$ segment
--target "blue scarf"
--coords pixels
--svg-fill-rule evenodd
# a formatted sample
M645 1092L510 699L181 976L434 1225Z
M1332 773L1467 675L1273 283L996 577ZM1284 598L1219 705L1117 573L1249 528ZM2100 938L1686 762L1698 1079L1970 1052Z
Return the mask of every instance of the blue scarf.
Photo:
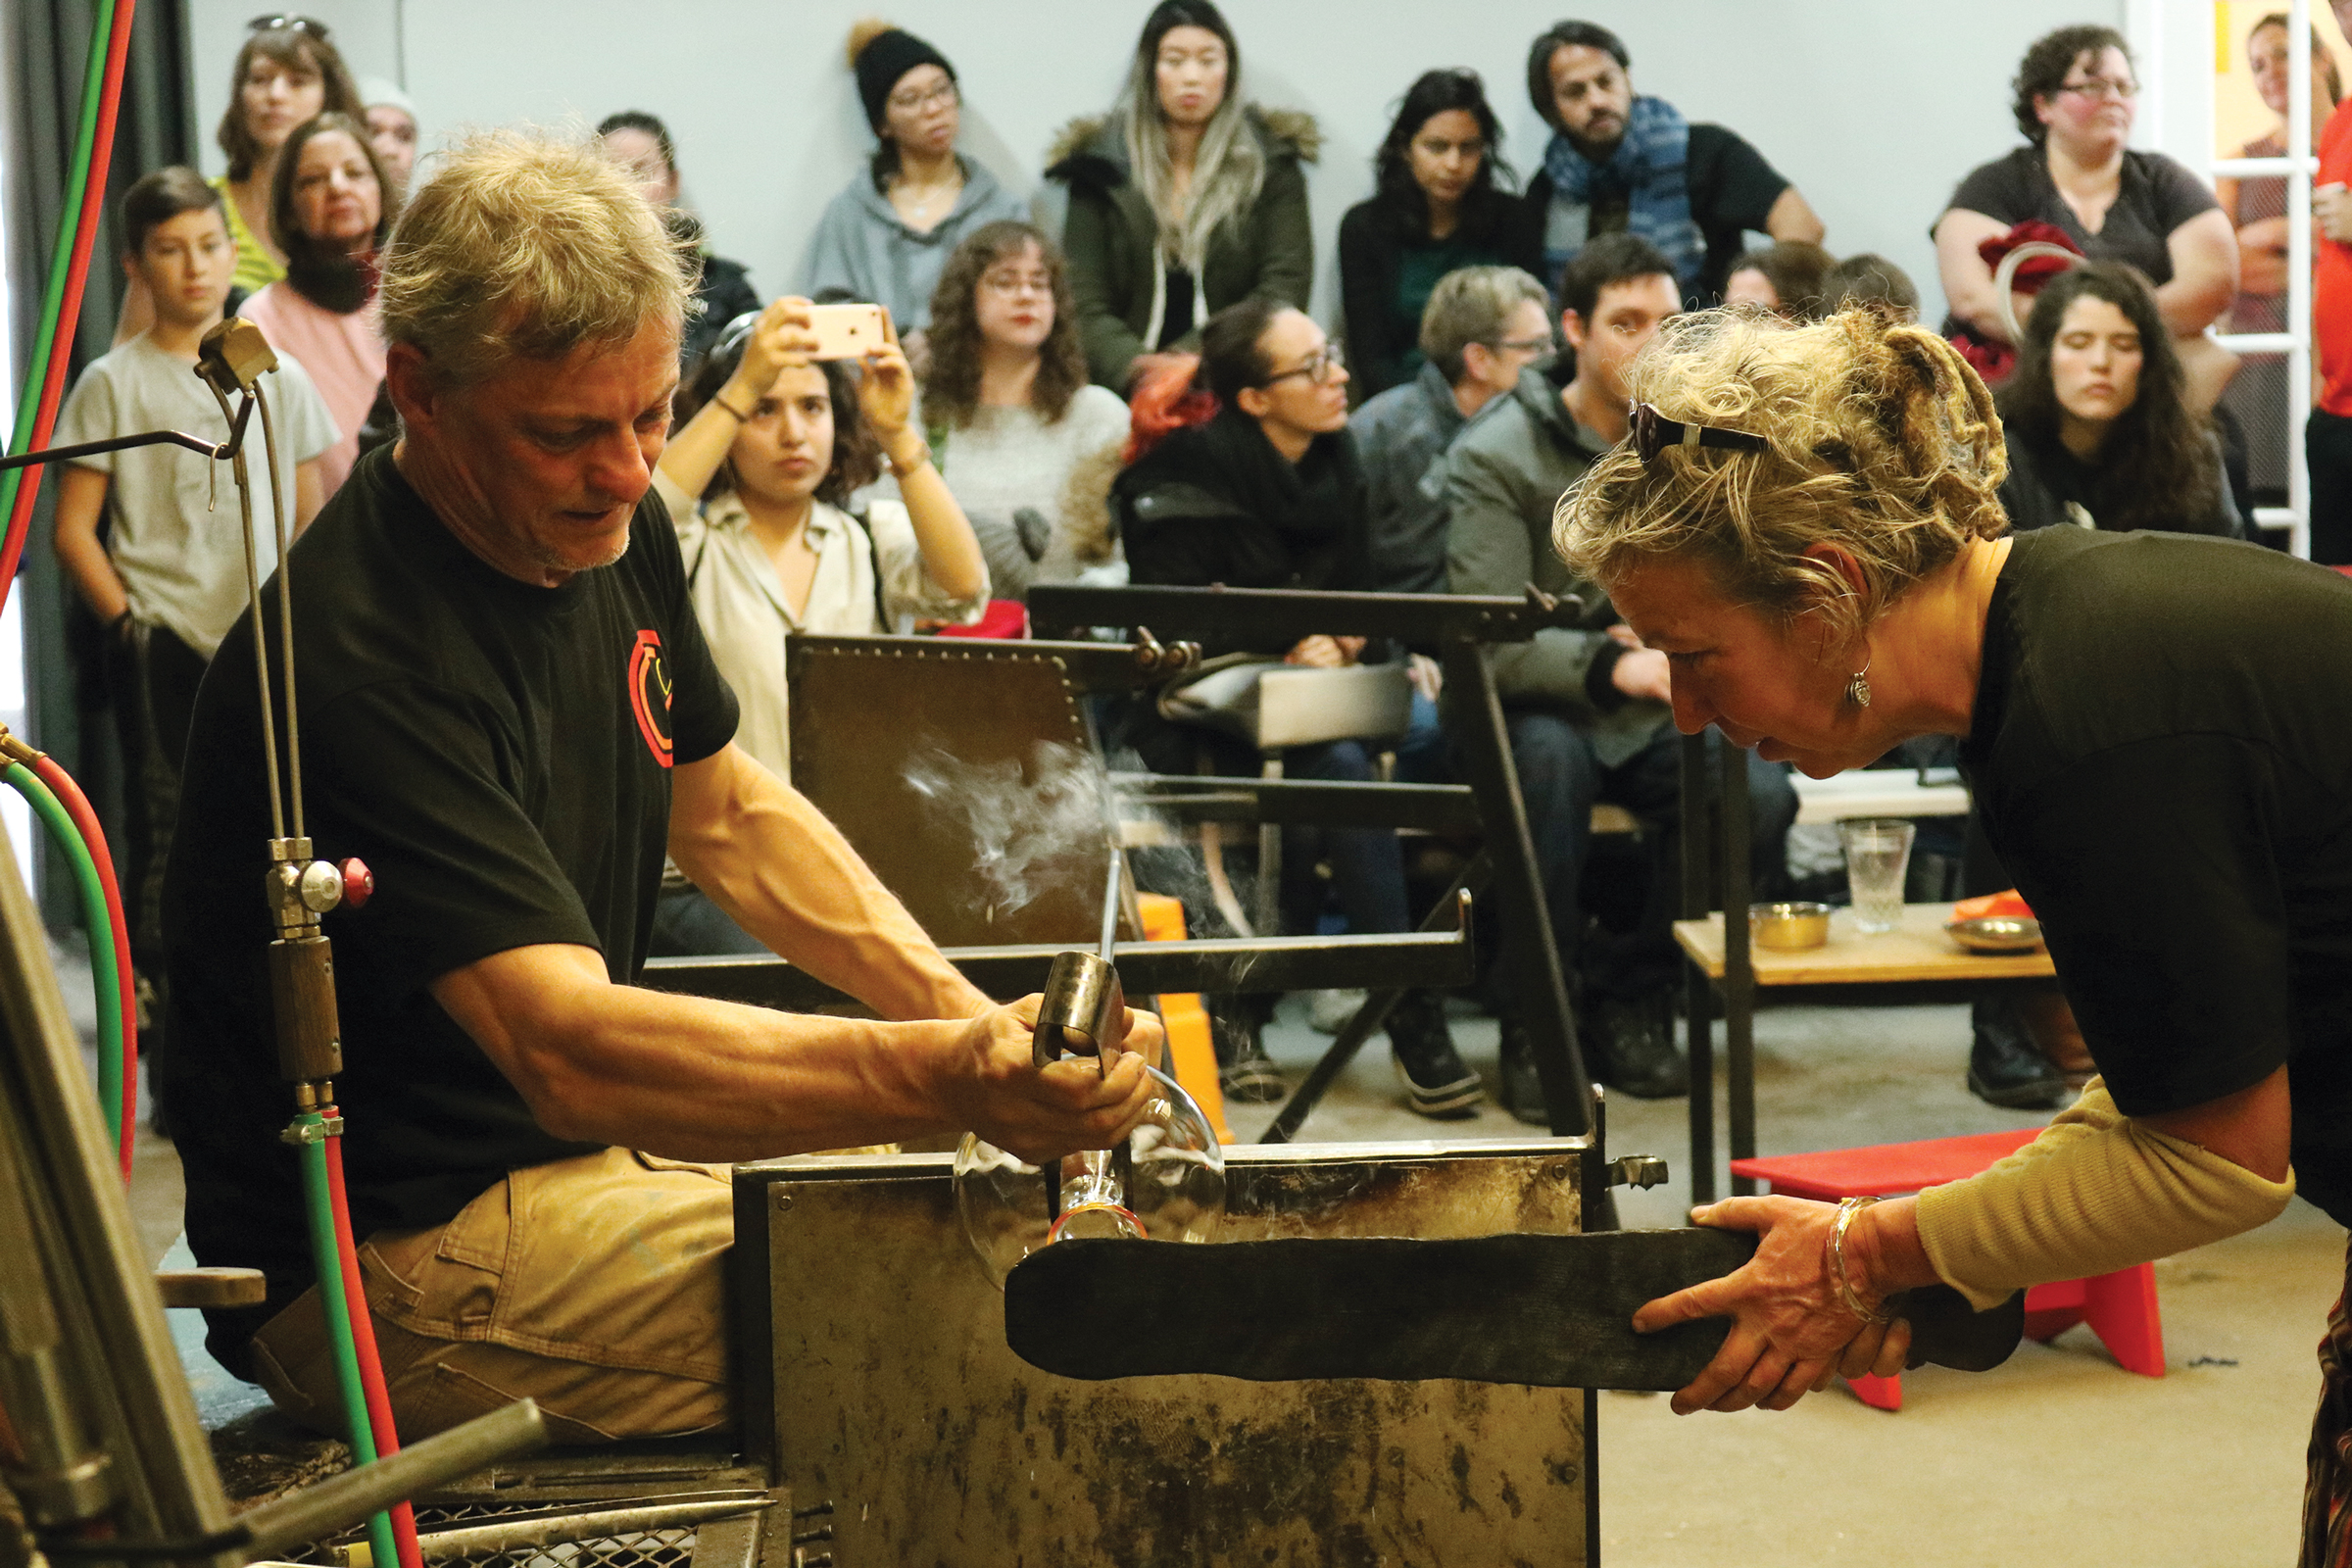
M1553 204L1590 208L1595 196L1622 193L1629 195L1628 231L1654 244L1669 260L1686 295L1696 292L1705 256L1704 237L1692 218L1686 175L1690 125L1678 110L1663 100L1640 95L1633 100L1625 133L1605 162L1596 165L1581 152L1564 132L1554 132L1545 151L1544 169L1553 188ZM1547 221L1544 260L1547 278L1556 286L1559 272L1580 246L1553 249L1555 235Z

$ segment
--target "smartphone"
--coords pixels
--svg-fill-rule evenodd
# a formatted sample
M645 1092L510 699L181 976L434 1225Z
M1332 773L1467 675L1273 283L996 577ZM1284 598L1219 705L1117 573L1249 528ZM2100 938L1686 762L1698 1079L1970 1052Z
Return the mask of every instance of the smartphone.
M810 326L818 345L812 357L819 360L862 359L870 350L886 345L883 308L877 305L845 303L815 305L808 308Z

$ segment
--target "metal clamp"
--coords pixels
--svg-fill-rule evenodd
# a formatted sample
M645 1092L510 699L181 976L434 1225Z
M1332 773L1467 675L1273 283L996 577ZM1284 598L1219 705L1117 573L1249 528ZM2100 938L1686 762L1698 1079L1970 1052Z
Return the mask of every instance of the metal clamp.
M1607 1172L1608 1186L1631 1186L1645 1190L1662 1184L1669 1180L1668 1164L1662 1157L1646 1154L1636 1154L1621 1157L1609 1162Z

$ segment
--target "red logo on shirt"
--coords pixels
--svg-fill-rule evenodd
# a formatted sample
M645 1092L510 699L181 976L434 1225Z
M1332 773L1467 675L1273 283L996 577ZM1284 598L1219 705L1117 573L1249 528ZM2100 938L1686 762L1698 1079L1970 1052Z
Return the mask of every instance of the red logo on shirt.
M662 640L658 632L650 629L638 631L628 661L628 692L637 725L655 760L664 768L672 766L672 742L670 733L671 686L662 652Z

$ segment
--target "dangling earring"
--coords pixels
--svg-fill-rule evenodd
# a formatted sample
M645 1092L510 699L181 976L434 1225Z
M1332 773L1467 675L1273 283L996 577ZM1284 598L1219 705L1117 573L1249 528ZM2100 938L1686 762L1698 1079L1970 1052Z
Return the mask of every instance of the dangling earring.
M1857 708L1868 708L1872 702L1872 692L1866 677L1872 660L1867 658L1863 669L1852 674L1845 692L1846 701Z

